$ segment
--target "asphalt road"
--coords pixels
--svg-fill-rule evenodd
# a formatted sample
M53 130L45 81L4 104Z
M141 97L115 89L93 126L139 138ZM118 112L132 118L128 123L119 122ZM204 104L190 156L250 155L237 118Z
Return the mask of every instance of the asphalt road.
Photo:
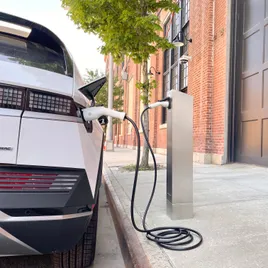
M125 266L122 257L115 230L109 208L107 203L105 194L104 189L101 188L100 201L99 221L98 232L98 240L97 245L95 262L93 268L111 268L109 267L118 268L124 268ZM4 258L0 258L0 267L3 268L52 268L53 266L51 262L50 256L32 256L28 257L20 257Z

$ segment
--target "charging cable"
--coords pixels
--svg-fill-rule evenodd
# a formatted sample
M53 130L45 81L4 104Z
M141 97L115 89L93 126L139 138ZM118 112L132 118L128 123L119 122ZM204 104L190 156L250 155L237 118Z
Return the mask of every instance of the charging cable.
M139 228L136 224L134 216L134 210L136 191L137 186L139 169L140 157L140 148L141 146L139 130L137 126L133 120L127 116L126 118L134 127L137 138L137 156L135 173L132 193L131 204L131 217L132 223L135 229L140 232L145 233L147 238L151 241L155 242L160 246L167 249L177 251L184 251L194 249L201 245L203 241L203 237L199 232L189 228L181 227L170 227L166 226L147 229L146 225L146 221L147 215L151 205L155 193L157 182L157 166L155 156L145 131L143 118L146 111L150 109L158 106L162 106L160 101L157 106L153 104L144 110L141 115L141 124L144 136L149 148L149 150L152 156L154 165L154 179L152 191L147 205L145 211L142 222L143 229ZM169 107L170 103L166 106L167 102L163 102L163 107Z
M134 211L136 192L137 186L140 161L141 141L140 137L139 130L135 122L129 117L125 113L119 112L102 107L97 107L87 108L83 110L83 116L88 120L93 120L103 115L111 116L120 119L124 120L128 120L132 125L135 131L137 139L137 155L135 172L131 200L131 219L133 226L135 230L142 233L146 233L146 237L160 246L167 249L177 251L184 251L194 249L200 246L203 242L203 238L201 234L197 231L189 228L181 227L170 227L166 226L147 229L146 224L146 220L152 201L154 197L157 183L157 166L156 159L148 138L145 131L144 124L144 115L147 110L161 106L167 108L171 109L171 101L170 97L165 99L157 102L150 105L145 109L143 111L141 115L141 124L145 140L148 145L151 154L153 159L154 169L154 179L152 191L147 205L145 211L142 222L143 229L139 228L135 222Z

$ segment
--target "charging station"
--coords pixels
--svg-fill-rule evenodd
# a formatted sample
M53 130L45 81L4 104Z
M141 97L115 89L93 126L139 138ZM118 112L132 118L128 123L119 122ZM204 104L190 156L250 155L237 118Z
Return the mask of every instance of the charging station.
M175 90L171 90L168 97L155 103L150 104L141 114L141 124L145 140L148 146L153 159L154 167L154 172L153 187L144 213L141 229L136 223L134 213L135 199L137 186L140 161L141 147L141 141L139 129L134 121L123 112L119 112L103 107L92 107L83 109L82 113L85 120L90 121L105 116L109 116L123 120L128 120L134 128L137 139L137 155L130 209L132 223L135 230L142 233L146 233L146 237L151 241L164 248L172 250L181 251L190 250L198 247L202 244L203 238L201 234L197 231L192 229L178 226L174 227L164 226L148 229L146 225L146 218L152 202L155 193L157 181L157 165L155 156L148 137L146 134L144 124L144 115L146 111L154 108L161 107L167 108L168 112L168 119L167 170L167 212L171 219L185 219L193 217L193 97Z
M169 95L172 101L172 108L167 110L167 190L166 194L167 198L167 213L171 220L193 218L193 97L189 95L176 90L170 90Z

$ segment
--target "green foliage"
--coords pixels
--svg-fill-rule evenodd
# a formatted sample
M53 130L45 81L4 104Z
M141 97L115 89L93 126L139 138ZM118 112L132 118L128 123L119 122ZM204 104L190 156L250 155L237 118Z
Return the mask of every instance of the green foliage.
M157 85L156 80L149 81L151 80L147 79L146 81L142 83L143 82L137 82L136 85L137 89L139 89L141 93L140 98L141 99L143 104L146 105L148 105L150 101L150 98L152 94L153 89L155 89Z
M122 111L123 103L123 98L124 90L121 84L119 83L117 78L115 78L114 81L114 88L113 93L114 99L113 108L118 111ZM105 84L100 90L96 96L95 99L97 105L102 105L106 107L108 107L108 83L105 83ZM104 73L100 72L97 68L96 70L87 70L87 73L84 79L86 83L89 83L99 78L104 76ZM118 122L118 120L114 119L113 122L114 124Z
M89 83L93 81L98 79L99 78L103 77L106 75L101 71L97 70L99 69L92 70L88 70L87 68L87 72L86 75L84 79L86 83Z
M62 0L63 7L68 7L68 14L77 26L86 32L96 34L104 43L100 49L101 53L107 55L111 53L118 64L122 60L124 55L131 58L136 63L141 63L149 58L150 55L155 53L160 49L167 49L173 47L166 38L160 37L159 33L162 29L160 20L156 14L159 9L163 9L173 12L179 12L179 5L172 0L82 0Z

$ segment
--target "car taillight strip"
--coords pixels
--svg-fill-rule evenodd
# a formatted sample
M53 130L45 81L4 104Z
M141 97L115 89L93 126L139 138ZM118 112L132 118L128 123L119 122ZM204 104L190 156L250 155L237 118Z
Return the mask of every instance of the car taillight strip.
M41 92L33 91L29 91L28 96L26 107L27 110L39 112L50 113L65 115L76 115L76 108L74 104L73 100L67 97L49 94Z
M5 86L0 85L0 108L20 109L22 109L23 108L24 90L22 89Z
M72 116L77 116L77 108L72 98L70 97L41 91L5 85L0 85L0 108L15 109L46 113L63 115Z
M0 192L4 192L8 191L15 192L57 192L67 192L71 191L78 181L80 177L79 175L55 174L42 174L30 173L24 174L26 173L4 172L0 172Z

